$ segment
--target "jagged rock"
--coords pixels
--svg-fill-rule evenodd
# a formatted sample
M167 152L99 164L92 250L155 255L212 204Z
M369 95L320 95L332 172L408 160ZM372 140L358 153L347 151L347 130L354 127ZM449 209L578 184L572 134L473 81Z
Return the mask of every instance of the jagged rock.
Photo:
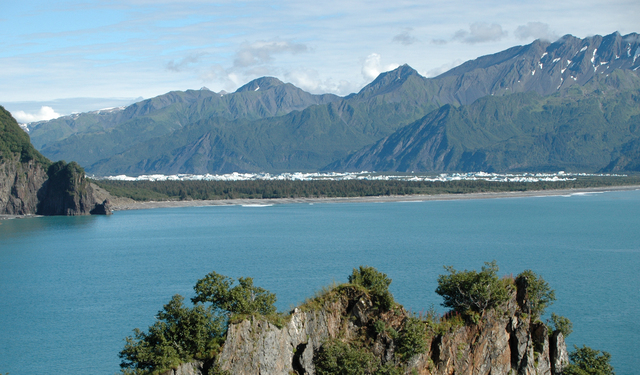
M43 197L40 201L38 206L37 213L44 215L65 215L69 216L95 214L110 214L111 212L108 200L98 201L94 193L93 187L85 177L84 171L77 163L73 162L65 164L62 160L50 166L47 172L48 180L42 185Z
M194 362L185 363L181 364L178 368L169 370L160 375L203 375L204 369L204 363L201 361L192 361Z
M550 339L550 351L551 373L554 375L560 375L569 362L568 352L566 346L563 334L559 331L554 331Z
M295 371L312 375L316 373L312 362L314 353L324 342L328 338L337 336L343 324L343 318L345 307L338 302L326 304L323 309L305 312L299 309L294 310L289 321L282 329L265 320L257 319L245 320L239 323L230 325L223 350L217 361L221 370L226 370L233 374L281 374L286 375Z
M33 160L25 163L19 161L19 155L0 162L0 214L19 215L35 214L38 203L42 199L40 191L42 186L47 179L47 175L44 169L37 163Z
M409 315L403 308L394 312L382 313L375 308L368 296L351 291L337 300L324 302L319 308L306 311L297 308L292 312L289 322L280 328L261 318L255 317L230 325L223 349L216 362L220 369L233 374L287 375L292 374L316 374L313 357L329 339L351 340L364 332L370 332L374 321L383 320L388 326L400 331L400 325ZM561 333L555 332L549 339L546 325L540 322L531 323L528 315L523 312L523 293L519 293L520 301L515 290L509 301L498 308L487 311L477 324L467 324L447 333L430 337L427 351L406 360L406 374L443 375L457 374L480 375L506 375L511 374L534 375L557 375L568 362L566 347ZM384 362L398 363L395 354L395 341L385 332L378 332L371 344L371 352Z
M551 375L551 361L549 347L549 342L548 329L544 324L539 322L532 326L532 338L534 355L533 370L529 373L536 374Z

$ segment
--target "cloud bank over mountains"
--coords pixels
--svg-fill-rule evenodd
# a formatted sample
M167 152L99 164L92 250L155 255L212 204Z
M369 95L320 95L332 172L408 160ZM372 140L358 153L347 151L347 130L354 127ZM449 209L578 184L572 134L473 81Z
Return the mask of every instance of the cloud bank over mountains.
M44 102L62 98L120 98L151 97L170 91L206 86L215 91L233 91L244 83L261 76L275 76L314 93L330 92L343 96L357 91L369 82L375 73L406 63L428 76L459 63L540 38L549 40L568 33L581 37L597 34L605 35L617 30L624 34L635 31L640 4L627 0L614 0L605 6L593 0L580 0L505 3L495 0L472 2L457 0L449 2L406 0L390 3L359 0L347 3L330 0L315 3L281 0L267 3L255 0L210 2L201 0L171 1L112 1L90 0L80 3L49 2L42 0L24 0L6 9L0 22L3 33L3 47L0 53L0 104L30 101ZM18 108L35 116L37 111ZM66 114L56 107L52 107L55 112Z
M55 112L53 108L48 106L42 106L38 112L32 113L27 113L23 111L17 111L12 114L15 119L20 123L24 124L33 122L49 120L57 118L61 116L61 114Z

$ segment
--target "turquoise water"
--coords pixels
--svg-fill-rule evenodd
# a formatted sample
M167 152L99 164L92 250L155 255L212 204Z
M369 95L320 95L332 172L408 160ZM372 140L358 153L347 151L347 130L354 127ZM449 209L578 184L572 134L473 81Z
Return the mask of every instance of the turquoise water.
M157 312L176 292L190 298L195 281L211 271L234 277L251 276L256 284L278 294L278 309L287 310L332 281L345 282L353 267L369 264L388 274L395 299L416 313L442 301L435 293L437 275L444 273L442 265L452 265L458 269L479 269L485 261L497 260L501 274L515 274L529 268L543 276L556 291L558 300L549 310L573 320L574 330L567 343L609 351L618 375L633 374L640 365L640 191L566 196L480 200L381 203L292 204L263 207L228 206L162 209L120 212L108 217L53 217L0 221L0 373L21 374L112 374L119 371L118 353L134 327L148 328Z

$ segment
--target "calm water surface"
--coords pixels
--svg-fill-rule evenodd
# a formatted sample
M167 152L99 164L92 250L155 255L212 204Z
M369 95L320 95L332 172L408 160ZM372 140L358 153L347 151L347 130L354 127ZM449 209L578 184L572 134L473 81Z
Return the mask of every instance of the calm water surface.
M437 275L444 273L442 265L452 265L458 269L479 269L485 261L497 260L501 274L515 274L529 268L543 276L556 291L558 301L548 310L572 319L575 329L568 342L611 352L617 374L636 374L640 361L640 191L551 197L453 201L274 205L267 207L228 206L162 209L120 212L108 217L53 217L0 221L0 374L113 374L119 371L118 353L134 327L145 328L153 323L155 313L177 293L191 298L194 282L212 270L231 277L251 276L256 284L278 294L278 310L287 310L332 281L345 282L353 267L371 264L394 279L391 288L396 300L417 313L442 302L435 292Z

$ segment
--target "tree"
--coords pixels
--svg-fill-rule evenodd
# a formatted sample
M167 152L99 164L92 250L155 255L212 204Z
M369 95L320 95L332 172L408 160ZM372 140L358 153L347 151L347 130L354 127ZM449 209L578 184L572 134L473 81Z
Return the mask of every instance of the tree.
M354 268L352 273L348 278L349 283L362 286L367 289L370 293L374 304L384 311L388 310L394 305L394 300L392 295L389 290L389 287L392 281L386 274L380 272L373 267L365 266L360 266L358 270Z
M377 370L380 360L371 352L363 348L355 347L347 343L334 339L323 344L320 349L317 355L314 355L313 361L318 375L332 375L336 374L353 375L365 375L372 374Z
M548 324L550 332L555 331L560 331L563 335L564 338L566 338L573 332L572 328L573 328L572 322L568 318L552 313L550 323L548 320ZM551 326L553 326L553 330L551 330Z
M595 350L585 346L579 348L574 345L574 351L569 354L569 356L571 363L563 369L562 375L615 375L614 369L609 362L611 358L611 356L608 352Z
M135 328L133 337L127 337L125 347L119 354L122 361L120 365L124 372L128 374L145 374L155 370L162 370L175 367L181 363L190 361L194 359L207 359L212 357L212 353L219 347L226 330L223 321L223 317L219 315L210 307L199 305L190 308L183 305L184 297L175 294L170 302L166 304L156 317L157 321L150 327L147 333Z
M238 284L232 287L235 281L228 277L212 272L195 284L196 297L192 298L193 308L183 306L184 297L177 295L156 315L157 321L145 332L135 328L133 337L127 337L125 346L119 355L122 360L120 366L125 374L144 374L157 373L195 359L207 360L213 358L224 341L229 317L233 314L261 314L266 315L275 313L276 295L253 285L252 278L238 278Z
M255 314L268 315L276 312L275 304L276 300L276 295L262 288L254 286L252 278L238 278L238 284L232 287L234 280L228 277L219 274L212 272L199 280L194 287L197 296L191 299L193 303L201 303L208 302L212 304L213 308L218 309L227 314Z
M418 354L425 353L428 347L427 336L427 329L425 323L420 319L414 316L411 316L406 319L404 323L404 327L401 333L398 348L398 353L406 360Z
M482 314L488 309L496 306L504 302L508 299L508 288L506 283L498 278L497 273L499 269L495 260L492 262L485 262L485 266L483 266L481 272L474 271L457 271L451 266L444 266L449 273L448 275L440 275L438 278L438 286L435 292L444 298L442 306L450 308L464 315L471 315L470 313L474 312Z
M530 270L526 270L518 275L516 279L517 285L521 285L526 282L526 286L527 296L525 304L530 311L533 321L541 317L545 312L546 308L550 306L556 299L554 290L552 290L544 279Z

